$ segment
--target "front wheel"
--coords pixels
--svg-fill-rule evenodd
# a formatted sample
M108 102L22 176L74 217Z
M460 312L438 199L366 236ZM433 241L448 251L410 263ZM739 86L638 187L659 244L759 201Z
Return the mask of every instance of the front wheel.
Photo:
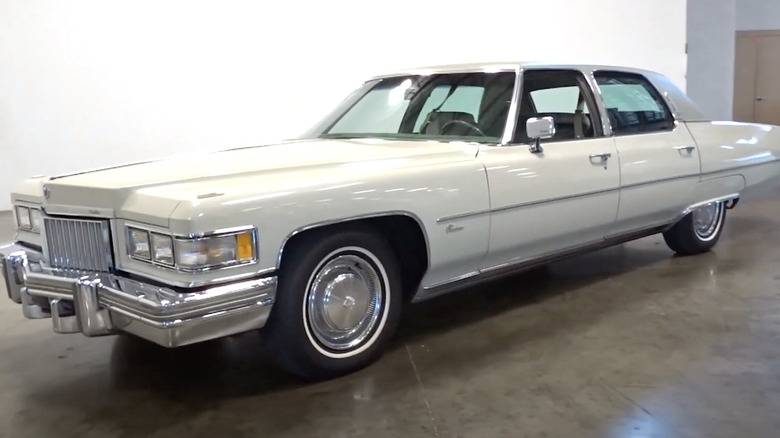
M368 230L354 230L327 235L320 233L299 239L285 256L280 274L276 301L263 334L277 362L287 371L308 379L321 379L334 377L360 369L377 359L392 336L398 321L401 307L401 284L399 267L392 248L382 238Z
M721 235L725 221L726 207L724 202L712 202L696 208L663 234L664 240L671 249L681 255L690 255L702 253L708 251L715 246Z

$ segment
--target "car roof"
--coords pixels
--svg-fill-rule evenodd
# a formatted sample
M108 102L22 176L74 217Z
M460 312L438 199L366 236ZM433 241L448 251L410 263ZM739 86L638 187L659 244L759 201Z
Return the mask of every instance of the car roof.
M596 64L552 63L533 61L512 61L508 62L484 62L438 65L410 68L375 76L371 79L377 79L400 76L457 73L514 71L531 68L536 69L543 68L570 69L587 71L602 70L623 71L643 74L654 73L649 71L640 69L621 66L600 65Z
M677 87L669 78L662 74L647 70L629 67L591 64L584 63L580 64L512 61L508 62L490 62L438 65L433 66L412 68L376 76L369 80L372 80L402 76L440 74L454 73L499 72L503 71L512 72L528 69L560 69L579 70L586 74L601 70L605 70L639 74L645 76L668 100L672 105L671 109L676 119L684 121L704 121L708 120L684 92Z

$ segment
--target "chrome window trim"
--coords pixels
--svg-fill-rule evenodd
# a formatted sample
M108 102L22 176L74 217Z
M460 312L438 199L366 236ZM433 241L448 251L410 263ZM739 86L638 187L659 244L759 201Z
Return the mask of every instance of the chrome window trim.
M503 135L499 146L505 146L512 142L516 128L518 111L519 111L520 99L522 91L522 78L524 70L518 67L515 71L515 82L513 90L513 93Z
M131 222L124 222L125 242L125 253L129 259L158 267L166 270L192 274L247 266L259 263L259 246L258 231L256 227L252 226L244 226L225 228L207 232L184 234L178 234L161 232L159 229L149 227L145 225ZM176 265L175 248L175 241L192 241L207 240L211 238L223 237L227 237L245 233L246 232L252 232L253 258L249 260L238 260L225 262L218 264L195 268L187 268ZM170 265L154 260L152 253L153 249L151 245L151 234L157 234L171 237L174 242L173 252L174 256L174 264ZM149 234L150 246L150 259L136 257L130 254L128 246L129 242L128 233L130 228L145 231ZM250 275L257 275L257 273L253 273ZM222 278L218 281L225 281Z
M660 90L646 74L639 72L616 69L604 68L591 68L590 75L593 80L593 85L599 97L601 107L604 107L604 123L609 125L611 136L616 137L624 137L642 135L649 135L667 132L674 132L679 126L678 113L672 109L677 107L670 105L670 99L666 96L667 92ZM673 128L654 131L623 134L619 134L615 133L611 125L601 91L596 78L596 73L619 74L641 77L656 93L660 97L665 109L671 116L673 123Z
M587 138L561 140L568 141L590 140L600 138L606 138L614 136L614 134L603 100L601 92L596 82L594 74L599 69L581 67L570 65L557 66L555 65L535 65L528 67L521 67L516 70L516 79L515 88L505 130L499 147L508 147L527 146L527 143L512 141L517 127L517 118L520 108L522 97L522 92L523 76L526 71L543 70L572 71L580 74L585 83L586 91L590 91L596 107L601 122L602 134L598 136ZM657 92L659 90L650 82ZM640 75L644 78L649 81L646 76Z
M393 73L383 74L369 78L364 84L371 81L406 76L426 76L444 74L479 73L496 73L517 72L520 68L520 63L514 62L508 62L506 63L499 63L495 64L489 63L478 65L465 65L461 67L453 68L450 66L440 66L417 68L405 70L397 71Z
M603 96L595 78L596 69L580 69L586 80L596 101L596 105L602 122L602 132L604 137L611 137L615 135L604 103Z

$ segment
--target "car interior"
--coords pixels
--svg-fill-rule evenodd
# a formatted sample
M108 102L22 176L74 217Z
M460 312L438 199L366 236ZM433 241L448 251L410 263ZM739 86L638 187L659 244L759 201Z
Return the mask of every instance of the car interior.
M420 107L429 97L433 87L442 86L447 87L448 91L443 100L435 107L427 111L422 109L419 116L422 120L417 132L426 135L482 136L497 138L502 138L511 101L514 85L514 73L489 75L481 74L448 75L439 79L448 81L447 83L429 84L427 93L422 93L416 105ZM478 101L458 96L458 88L472 88L472 95L475 88L482 94ZM411 108L416 104L412 102Z
M542 140L547 142L591 138L596 135L596 128L592 117L591 104L584 91L585 85L580 73L572 71L554 71L532 70L524 73L523 78L522 94L515 134L515 142L526 143L532 140L527 136L526 123L530 118L552 117L555 124L556 132L553 138ZM537 93L541 91L546 93Z

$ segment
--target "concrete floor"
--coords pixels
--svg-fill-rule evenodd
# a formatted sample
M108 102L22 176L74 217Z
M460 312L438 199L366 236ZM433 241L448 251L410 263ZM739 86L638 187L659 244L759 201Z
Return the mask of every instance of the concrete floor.
M254 333L170 351L127 337L90 338L52 333L49 320L24 320L19 307L6 299L0 300L0 437L186 437L303 436L493 437L506 436L553 437L780 437L780 216L780 187L769 187L744 200L729 214L726 232L714 252L694 257L673 257L659 235L558 263L535 271L408 308L391 350L375 365L345 378L314 384L303 383L271 367ZM10 215L1 214L0 239L12 237Z

